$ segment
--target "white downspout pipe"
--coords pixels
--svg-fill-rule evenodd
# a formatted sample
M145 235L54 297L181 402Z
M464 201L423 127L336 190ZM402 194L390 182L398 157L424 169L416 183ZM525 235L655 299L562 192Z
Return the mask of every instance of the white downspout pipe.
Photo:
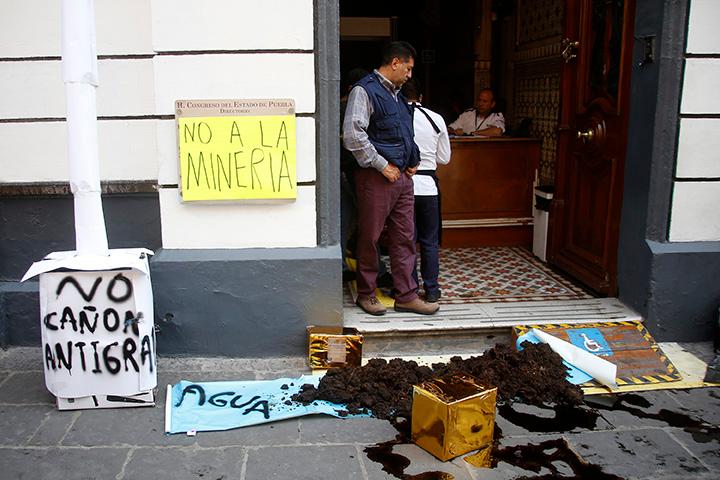
M66 93L67 119L68 156L70 167L70 187L74 197L74 205L76 248L78 254L108 255L108 243L102 206L99 167L97 124L96 91L98 84L94 6L94 0L62 0L62 67Z

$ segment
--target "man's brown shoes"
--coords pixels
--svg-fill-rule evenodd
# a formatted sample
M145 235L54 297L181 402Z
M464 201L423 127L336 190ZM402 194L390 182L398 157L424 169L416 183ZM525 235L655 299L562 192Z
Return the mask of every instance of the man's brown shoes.
M394 309L398 312L408 312L420 314L429 315L436 313L439 309L439 303L429 303L422 300L416 297L415 299L409 302L405 303L400 303L396 301Z
M430 315L436 313L439 309L439 303L429 303L424 301L419 298L418 298L406 303L400 303L396 301L394 309L398 312L407 312L419 314ZM362 310L371 315L378 316L386 314L386 309L376 297L364 297L359 299L355 302Z
M386 309L379 300L375 297L364 297L362 298L358 298L356 302L357 305L368 314L377 316L386 314Z

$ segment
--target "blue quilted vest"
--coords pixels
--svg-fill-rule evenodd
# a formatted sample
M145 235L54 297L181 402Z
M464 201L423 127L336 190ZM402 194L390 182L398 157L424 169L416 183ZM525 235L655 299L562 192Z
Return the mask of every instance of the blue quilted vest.
M402 171L408 167L414 167L418 165L420 160L419 151L414 141L413 115L411 108L402 94L398 93L397 101L393 96L380 82L375 73L371 73L355 84L364 88L373 106L373 110L367 131L369 140L374 146L379 154L389 162L395 165Z

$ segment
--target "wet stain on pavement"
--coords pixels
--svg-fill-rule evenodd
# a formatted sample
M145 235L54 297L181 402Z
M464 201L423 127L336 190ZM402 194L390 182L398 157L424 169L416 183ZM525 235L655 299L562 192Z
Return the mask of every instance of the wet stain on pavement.
M554 417L543 417L528 413L520 412L514 409L512 404L508 403L498 406L498 413L504 418L514 424L532 432L559 432L570 431L576 428L584 428L592 430L596 427L597 419L599 415L595 410L579 406L557 404L553 406L536 406L534 407L555 412Z
M382 470L391 475L402 480L454 480L454 476L446 472L434 471L425 472L415 475L405 474L404 471L411 463L409 459L402 455L392 452L393 446L409 442L403 435L398 435L395 440L384 442L371 446L366 447L364 450L370 460L383 465Z
M603 472L599 466L586 462L576 453L570 447L563 438L544 441L538 444L532 444L512 446L496 449L493 453L493 461L492 466L496 467L499 462L504 462L539 474L543 468L548 469L550 473L537 476L525 477L520 477L516 480L533 479L566 479L589 480L623 480L623 477ZM561 469L564 465L572 470L572 474L565 474Z
M572 450L566 441L562 438L550 440L536 444L519 445L500 448L496 445L502 437L502 432L496 424L491 468L496 468L499 462L503 462L539 474L544 468L551 473L526 477L521 477L516 480L535 479L615 480L623 480L623 477L603 472L600 466L588 463ZM517 415L515 419L526 429L537 432L560 431L571 430L577 426L594 425L599 414L587 408L555 407L549 409L555 410L555 418L544 418L514 411L508 404L498 407L506 410L502 417ZM403 473L411 464L410 459L392 451L395 445L410 443L407 436L400 434L393 440L366 447L364 451L369 459L383 466L382 470L398 479L405 480L453 480L454 476L446 472L434 471L413 475ZM555 428L550 428L551 421L556 423ZM558 425L558 418L563 420Z
M401 479L404 474L404 470L410 465L410 461L407 457L392 452L393 447L404 442L401 436L398 435L395 440L386 441L375 445L366 447L364 450L370 460L379 463L383 466L382 470L391 475Z
M655 413L646 412L643 408L648 408L652 406L650 402L642 396L635 394L625 394L616 396L614 404L608 405L597 405L597 409L611 411L625 411L639 418L656 420L664 422L672 427L681 428L692 436L695 442L699 443L720 442L720 427L690 416L686 414L680 413L665 409L662 409Z

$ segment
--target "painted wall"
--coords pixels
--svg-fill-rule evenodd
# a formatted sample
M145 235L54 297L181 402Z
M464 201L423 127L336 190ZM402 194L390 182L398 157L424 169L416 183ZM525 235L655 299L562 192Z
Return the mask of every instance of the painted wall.
M701 26L707 22L717 25L720 4L711 0L663 0L661 7L656 0L638 0L637 4L628 142L618 260L619 298L643 315L647 327L658 341L699 341L713 338L720 305L720 284L715 280L720 270L719 218L715 206L720 199L717 169L717 132L710 132L718 93L707 86L720 84L720 72L706 65L718 60L706 54L689 53L707 48L698 45L717 45L711 29ZM639 65L645 54L645 38L655 40L655 62ZM706 101L695 96L696 88L701 88ZM699 78L695 70L697 66L704 71Z
M196 2L185 0L95 0L100 86L97 90L100 170L102 180L129 181L151 180L159 183L163 247L177 248L313 247L317 245L315 193L316 170L314 30L313 0L277 0L258 2L223 0ZM298 201L273 205L232 204L220 206L182 204L179 200L174 104L175 99L222 99L226 98L294 98L297 110L297 151ZM68 178L65 138L65 93L61 76L60 41L60 2L43 0L10 0L4 2L0 25L0 79L4 100L0 102L1 182L16 183L41 182L65 182ZM27 31L29 18L33 19L32 36Z
M720 209L716 207L720 201L720 121L720 57L720 37L717 33L717 27L720 23L720 2L713 0L691 0L690 5L687 38L685 68L680 109L680 126L669 235L669 241L720 241Z
M170 354L277 356L303 354L306 350L305 326L342 323L339 236L339 198L337 125L339 108L338 0L269 0L262 2L219 0L196 2L185 0L95 0L100 86L97 91L100 170L104 190L103 201L110 248L141 246L157 250L151 262L159 352ZM61 76L60 1L51 0L5 0L0 18L0 139L4 148L0 151L0 345L38 345L39 316L37 282L18 283L30 263L53 251L74 249L72 198L67 190L68 166L65 138L65 94ZM232 99L236 98L294 98L297 112L297 201L273 204L184 204L180 201L174 103L178 99Z

